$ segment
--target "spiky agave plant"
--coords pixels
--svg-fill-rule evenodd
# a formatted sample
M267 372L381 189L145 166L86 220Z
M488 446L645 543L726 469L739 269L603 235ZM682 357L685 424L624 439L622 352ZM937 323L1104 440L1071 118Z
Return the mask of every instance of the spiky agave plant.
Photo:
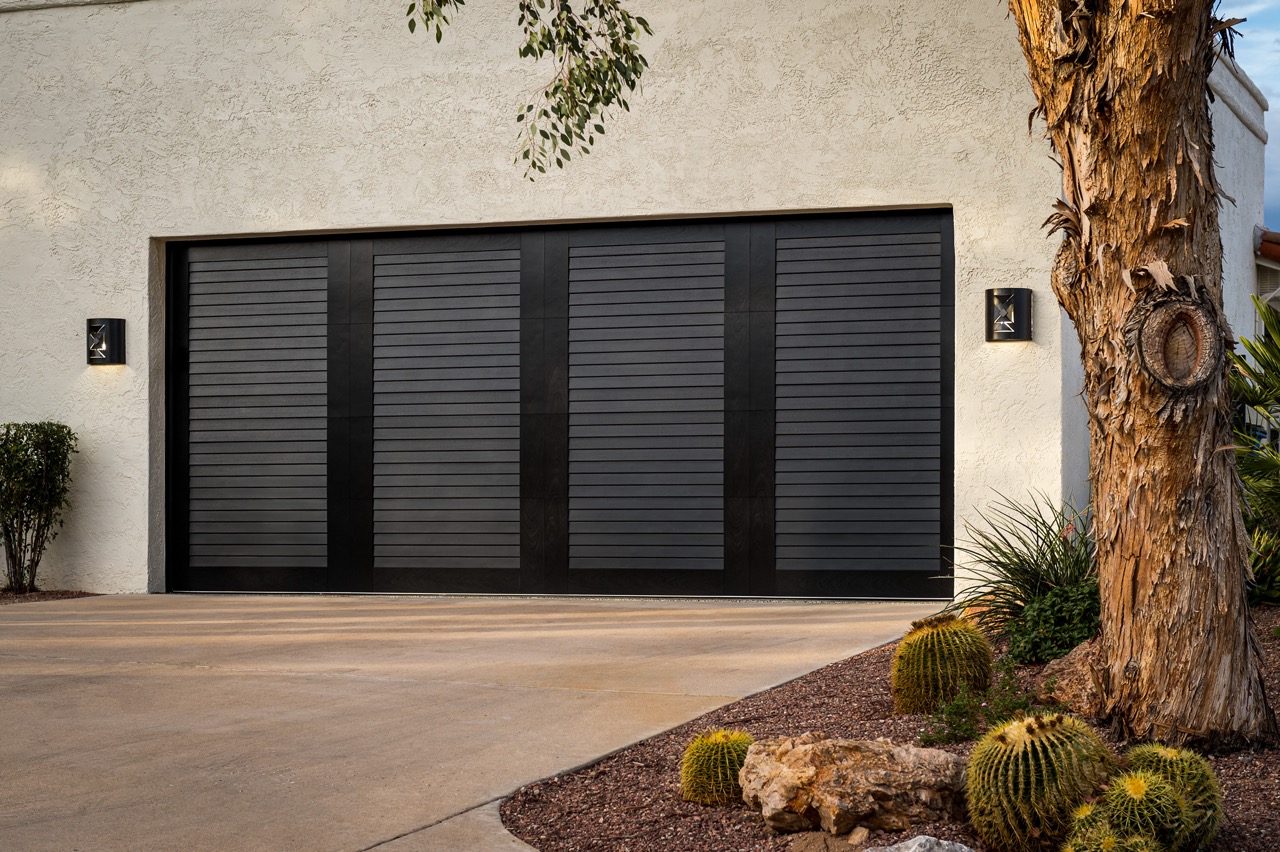
M1116 769L1116 760L1103 742L1089 726L1075 717L1055 714L1015 720L993 728L973 749L968 765L966 788L971 823L986 844L1003 852L1027 852L1031 850L1055 850L1069 832L1073 811L1098 791Z
M955 546L956 554L965 557L965 573L977 583L967 587L947 609L951 611L971 611L973 619L989 634L997 635L1022 618L1026 605L1057 588L1078 586L1096 579L1091 511L1053 502L1047 495L1034 495L1025 503L1002 496L979 515L983 525L966 523L966 542Z
M754 738L745 732L735 730L715 729L698 734L687 746L683 755L680 774L680 793L685 800L707 805L723 804L741 797L742 789L739 783L739 774Z
M958 694L962 688L977 693L991 686L992 652L989 642L974 625L949 613L944 613L912 623L911 629L899 644L891 663L891 685L895 706L900 712L917 713L932 712Z

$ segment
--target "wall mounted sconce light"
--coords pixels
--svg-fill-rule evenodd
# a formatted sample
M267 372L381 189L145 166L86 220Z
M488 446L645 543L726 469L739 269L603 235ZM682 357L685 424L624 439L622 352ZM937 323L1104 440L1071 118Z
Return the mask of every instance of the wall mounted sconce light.
M125 320L118 318L96 318L87 320L87 365L118 365L126 363L125 340Z
M1026 288L998 288L986 290L986 317L985 334L987 342L1018 341L1032 341L1032 329L1031 290Z

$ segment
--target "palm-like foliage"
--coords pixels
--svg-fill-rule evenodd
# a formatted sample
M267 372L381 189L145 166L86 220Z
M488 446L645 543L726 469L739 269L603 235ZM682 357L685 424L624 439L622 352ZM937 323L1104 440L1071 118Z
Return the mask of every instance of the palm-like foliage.
M1002 497L980 516L986 529L966 523L967 543L954 549L967 558L965 569L978 582L963 592L948 608L957 610L972 608L971 617L990 633L999 633L1021 618L1026 604L1042 597L1052 589L1086 583L1095 577L1091 511L1056 504L1044 495L1037 495L1025 504Z
M1253 599L1259 602L1280 603L1280 450L1270 444L1245 422L1238 424L1236 440L1237 463L1243 487L1246 523L1254 549L1252 564L1254 576ZM1264 335L1254 340L1244 338L1241 342L1249 358L1232 353L1231 389L1234 400L1247 406L1264 427L1280 430L1280 312L1255 297L1254 302L1264 326Z

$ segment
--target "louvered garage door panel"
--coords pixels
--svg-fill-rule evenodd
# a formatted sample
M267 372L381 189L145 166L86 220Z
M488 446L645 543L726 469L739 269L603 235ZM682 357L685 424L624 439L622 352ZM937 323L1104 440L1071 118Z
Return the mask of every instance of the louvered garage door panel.
M906 219L896 229L870 219L850 219L779 227L776 258L776 554L780 587L786 587L785 572L867 572L890 578L890 572L938 573L941 547L943 414L942 239L934 218L917 223ZM876 594L874 582L859 594Z
M320 584L327 561L326 461L327 457L326 280L326 245L314 244L192 247L187 255L189 368L186 392L188 404L189 572L199 586L222 588L232 576L238 588Z
M518 236L462 236L378 241L374 261L374 568L385 576L402 576L400 587L445 590L472 588L476 578L519 569L520 257Z
M580 234L571 241L569 264L569 546L571 571L612 570L669 571L722 571L724 524L724 231L693 227L681 229L654 228ZM653 590L638 578L630 591Z

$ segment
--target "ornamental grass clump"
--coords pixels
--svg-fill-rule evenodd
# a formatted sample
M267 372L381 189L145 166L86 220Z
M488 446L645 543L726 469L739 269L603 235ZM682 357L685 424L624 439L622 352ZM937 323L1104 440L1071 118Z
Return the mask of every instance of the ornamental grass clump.
M682 760L680 775L680 793L685 800L706 805L725 804L742 797L742 789L739 783L739 774L754 738L745 732L734 730L716 729L697 734L685 749Z
M67 496L69 490L71 455L76 452L76 436L66 425L49 422L11 423L0 426L0 537L3 541L9 591L19 594L37 591L36 578L39 564L47 546L56 536L63 523L62 512L70 506Z
M972 618L989 636L1006 635L1010 638L1010 655L1018 664L1043 663L1062 656L1097 633L1100 627L1100 601L1094 559L1095 548L1091 511L1055 503L1045 496L1034 496L1028 503L1002 498L980 515L982 526L966 524L968 542L954 548L964 558L964 572L973 582L947 610L972 613Z
M1117 763L1105 744L1089 726L1077 718L1057 713L1018 719L994 728L975 746L968 763L966 785L970 822L985 844L1002 852L1055 851L1070 831L1073 811L1096 794L1115 770Z
M915 622L896 650L891 665L891 686L896 710L908 713L926 713L936 711L941 705L954 699L962 690L977 693L987 690L991 683L992 651L989 642L974 625L951 614L945 613Z

